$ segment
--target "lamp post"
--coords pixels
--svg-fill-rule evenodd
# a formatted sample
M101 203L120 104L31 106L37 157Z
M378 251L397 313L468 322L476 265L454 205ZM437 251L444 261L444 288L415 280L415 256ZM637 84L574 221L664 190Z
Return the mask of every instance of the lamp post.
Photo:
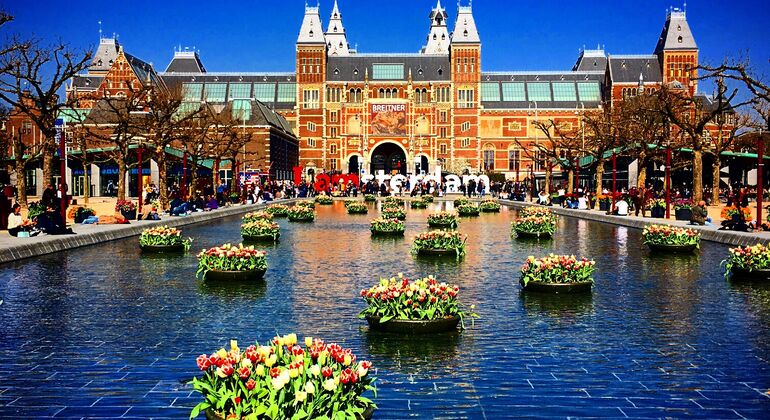
M60 125L57 119L57 131L59 135L60 171L60 193L61 197L60 204L60 210L62 218L66 223L66 214L67 200L66 195L67 191L65 182L66 178L66 148L65 144L66 140L66 133L63 128L63 120Z
M188 158L186 149L183 153L182 172L182 179L180 188L182 193L182 198L186 200L187 198L187 162Z
M617 173L617 157L616 152L617 151L613 150L612 159L612 174L613 172L612 179L612 208L614 209L617 191L616 187Z
M671 140L667 141L666 155L665 178L665 193L666 207L666 211L665 215L666 219L670 219L670 208L671 172L671 154L672 154L670 141Z
M764 144L762 130L761 128L759 131L759 136L757 142L758 167L757 174L757 227L760 227L762 223L762 215L763 195L764 191L763 184L763 173L764 165L763 161L764 157Z
M138 177L137 184L139 209L140 213L143 205L143 170L142 172L143 160L142 162L143 154L142 156L143 151L141 141L137 150L138 167L137 172Z

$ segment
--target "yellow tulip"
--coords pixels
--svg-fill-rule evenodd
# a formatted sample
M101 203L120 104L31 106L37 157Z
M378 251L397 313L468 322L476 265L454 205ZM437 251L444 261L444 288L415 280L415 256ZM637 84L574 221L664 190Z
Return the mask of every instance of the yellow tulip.
M321 372L321 369L319 365L312 365L310 369L311 374L314 376L319 376Z
M237 344L237 340L230 340L231 351L234 352L239 352L240 350Z
M312 345L312 337L305 337L304 342L306 347L311 347Z
M347 354L344 357L343 365L348 366L352 363L352 359L351 355Z
M337 384L334 379L327 379L327 380L323 382L323 386L326 391L330 391L330 392L335 390L337 386Z
M290 378L297 378L299 375L299 369L291 369L290 368L289 373Z
M273 354L269 356L265 362L266 367L271 368L277 361L277 356L274 354Z
M256 367L255 372L258 376L264 376L265 370L263 369L265 369L264 365L260 364Z
M301 403L305 401L307 397L307 393L303 391L297 391L295 395L295 399L294 403L295 405Z
M294 345L298 342L297 335L293 333L289 334L284 337L284 342L287 347L290 347Z
M307 382L304 388L306 393L310 394L314 394L315 392L315 388L312 382Z
M222 359L226 359L228 354L227 351L224 350L224 348L221 348L221 349L217 351L217 355Z

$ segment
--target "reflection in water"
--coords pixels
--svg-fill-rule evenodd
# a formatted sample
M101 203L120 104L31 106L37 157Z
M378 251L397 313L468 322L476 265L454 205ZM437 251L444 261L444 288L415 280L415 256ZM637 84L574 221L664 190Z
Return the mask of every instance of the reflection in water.
M461 361L457 359L459 345L466 340L461 337L463 333L457 332L438 333L421 336L394 334L374 331L367 328L363 335L368 351L376 365L381 369L391 370L395 373L420 375L429 372L435 374L441 371L453 371Z
M557 295L544 293L526 293L522 291L520 295L523 307L529 312L533 311L539 314L563 320L575 319L594 311L592 294L588 293L582 294Z
M220 298L223 303L229 303L235 301L239 301L248 302L263 298L267 290L267 286L264 280L258 281L244 281L226 282L200 281L200 291L204 294Z

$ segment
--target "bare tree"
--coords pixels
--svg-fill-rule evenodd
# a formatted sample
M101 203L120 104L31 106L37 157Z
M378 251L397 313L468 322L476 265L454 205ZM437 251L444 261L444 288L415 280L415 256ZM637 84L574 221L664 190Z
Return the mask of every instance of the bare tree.
M760 118L765 131L770 132L770 83L761 76L756 74L747 60L743 61L737 61L731 62L726 61L722 65L717 67L703 66L699 67L706 73L701 77L720 80L721 78L733 80L740 82L747 88L752 97L750 102L754 111Z
M750 115L741 113L733 114L733 113L718 115L716 119L716 135L712 134L708 131L709 135L704 144L704 153L712 156L712 181L711 202L715 205L719 204L720 173L722 164L721 156L723 152L732 150L738 137L739 132L750 126L754 125L755 121Z
M530 148L517 139L517 143L527 156L534 161L542 159L545 169L545 191L550 193L552 172L554 165L560 166L562 170L568 170L568 192L572 193L573 189L576 157L583 151L582 140L574 128L564 128L560 123L553 119L533 121L532 123L535 128L544 134L546 138L546 142L535 142L534 148Z
M620 145L625 136L627 126L626 115L623 109L625 103L622 102L614 107L605 106L598 111L585 113L583 117L583 124L585 124L586 134L586 141L584 153L593 157L595 170L595 180L597 192L602 190L607 152L616 148Z

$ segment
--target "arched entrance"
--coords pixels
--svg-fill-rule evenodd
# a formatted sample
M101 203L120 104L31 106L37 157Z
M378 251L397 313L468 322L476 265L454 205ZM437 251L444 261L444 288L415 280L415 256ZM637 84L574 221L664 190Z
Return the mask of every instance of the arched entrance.
M404 150L397 144L389 142L383 142L372 150L370 169L370 173L374 174L383 171L387 174L399 173L403 175L407 174L406 157Z
M348 172L346 173L353 174L358 174L359 170L359 164L360 160L358 155L352 155L349 157L348 164Z

